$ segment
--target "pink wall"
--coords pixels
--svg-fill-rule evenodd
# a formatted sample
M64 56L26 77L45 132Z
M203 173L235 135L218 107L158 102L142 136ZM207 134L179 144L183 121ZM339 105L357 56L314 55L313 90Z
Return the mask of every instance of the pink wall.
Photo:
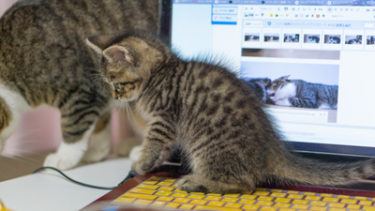
M2 153L5 155L18 155L37 152L54 150L59 144L62 139L60 125L60 116L58 110L50 108L41 108L34 111L26 113L23 117L17 131L7 141L5 145L5 149ZM118 112L114 111L112 117L112 142L115 143L124 138L131 132L125 125L126 119L123 115L119 115ZM17 0L0 0L0 15L1 15Z

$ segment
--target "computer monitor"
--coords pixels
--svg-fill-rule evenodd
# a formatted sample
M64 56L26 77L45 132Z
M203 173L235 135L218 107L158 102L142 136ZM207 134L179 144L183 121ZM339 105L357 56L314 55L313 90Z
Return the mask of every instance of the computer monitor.
M220 60L241 78L247 81L254 79L268 79L272 82L285 76L284 81L300 83L294 91L307 84L312 87L313 94L293 93L297 99L289 97L284 102L276 100L269 83L264 86L267 92L264 110L271 116L283 139L299 151L375 157L375 98L373 94L375 90L375 69L374 65L375 55L375 0L170 0L164 2L162 32L169 36L172 48L184 59L196 58L200 59L211 57ZM312 96L316 101L333 102L333 104L310 102ZM331 94L323 93L333 90ZM301 103L290 103L294 100Z

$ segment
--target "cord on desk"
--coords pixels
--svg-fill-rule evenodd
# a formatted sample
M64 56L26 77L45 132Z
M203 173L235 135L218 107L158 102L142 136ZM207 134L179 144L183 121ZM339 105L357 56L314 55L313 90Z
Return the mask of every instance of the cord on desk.
M129 172L126 178L121 181L117 186L111 187L107 187L99 186L88 184L75 180L68 176L60 170L56 168L48 166L44 166L39 168L32 172L35 173L36 173L42 170L47 169L53 170L57 172L64 177L70 181L76 184L87 187L91 188L107 190L111 190L116 188L129 179L135 176L136 176L136 174L133 170L129 171Z

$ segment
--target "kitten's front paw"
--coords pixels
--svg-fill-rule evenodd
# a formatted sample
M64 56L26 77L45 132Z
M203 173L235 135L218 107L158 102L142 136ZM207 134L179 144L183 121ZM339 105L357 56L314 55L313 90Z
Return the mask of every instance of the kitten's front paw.
M177 188L188 192L202 192L206 193L209 192L208 187L207 187L203 184L202 183L201 179L199 179L199 177L192 175L187 175L178 180L177 184Z
M133 170L139 175L143 175L149 172L153 169L154 165L154 162L145 162L141 160L138 161L134 163L133 162L132 170Z
M54 154L49 154L46 158L44 162L44 166L50 166L63 170L69 169L74 167L77 166L81 159L81 156L77 157L78 156L71 157L57 153L52 153Z

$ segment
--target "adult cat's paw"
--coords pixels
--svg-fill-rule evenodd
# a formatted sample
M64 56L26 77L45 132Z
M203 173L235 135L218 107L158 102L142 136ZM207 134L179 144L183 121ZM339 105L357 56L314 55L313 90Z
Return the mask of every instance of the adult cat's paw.
M80 161L82 157L83 156L76 156L70 157L70 156L59 153L52 153L47 156L44 162L44 166L50 166L63 170L69 169L74 167L77 166Z

